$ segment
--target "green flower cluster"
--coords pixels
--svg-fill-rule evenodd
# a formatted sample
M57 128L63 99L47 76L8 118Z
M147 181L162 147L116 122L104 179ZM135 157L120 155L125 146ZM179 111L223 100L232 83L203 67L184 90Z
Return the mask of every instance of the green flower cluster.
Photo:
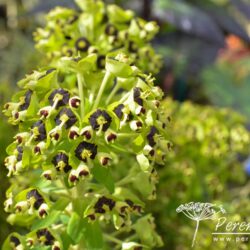
M82 0L77 1L81 11L66 8L58 7L49 13L47 17L47 24L45 28L39 28L35 33L35 39L37 43L36 47L41 51L47 53L50 61L55 61L63 56L80 56L85 57L94 52L98 55L97 64L100 69L105 68L105 58L107 53L114 52L123 52L129 54L132 61L142 70L146 73L158 73L161 66L161 57L155 53L149 42L154 37L158 30L158 27L155 22L147 22L140 18L136 17L132 11L126 9L126 11L115 5L105 5L102 1Z
M51 63L51 67L34 71L18 83L21 91L13 96L13 100L5 105L4 113L8 116L11 124L18 125L19 131L7 149L8 156L5 161L12 184L7 192L7 198L4 209L10 214L8 221L12 224L26 227L26 232L22 235L15 233L10 235L2 249L69 249L73 246L83 249L109 249L115 247L125 250L151 249L162 244L161 239L155 231L154 220L150 214L143 216L145 199L155 199L156 193L157 173L154 164L164 164L165 156L171 144L167 139L166 128L167 122L162 115L160 104L163 94L160 88L154 86L154 79L149 75L144 74L134 63L134 58L117 51L107 54L111 49L110 44L111 36L122 33L124 23L130 22L133 27L139 21L134 19L129 11L125 12L114 6L107 6L108 19L103 23L105 5L100 1L82 1L81 7L87 10L77 19L70 22L69 30L73 40L80 35L85 35L74 42L81 49L91 41L90 36L91 32L96 32L99 39L96 43L104 47L101 68L99 49L95 50L82 51L65 56L60 52L57 59ZM57 20L59 18L63 23L77 13L64 9L57 9L50 14L49 26L54 28L57 45L49 42L46 48L55 52L63 50L64 39L56 36L61 34ZM141 21L149 31L144 38L137 34L134 40L150 37L152 25ZM73 25L79 19L79 32ZM41 45L47 42L40 38ZM145 46L142 42L139 46Z

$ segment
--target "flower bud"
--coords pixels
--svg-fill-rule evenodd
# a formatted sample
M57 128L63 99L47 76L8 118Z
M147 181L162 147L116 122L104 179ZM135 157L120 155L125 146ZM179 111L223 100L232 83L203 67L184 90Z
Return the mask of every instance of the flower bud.
M52 180L54 177L54 172L53 174L52 170L48 170L44 171L42 175L45 179L50 180Z
M17 160L16 156L12 155L7 157L6 156L4 163L6 167L8 170L9 171L7 176L10 176L16 172L16 166Z
M89 219L91 220L89 221L94 221L96 218L95 214L91 214L87 216L88 218Z
M159 108L160 106L160 101L156 100L151 100L153 101L149 100L151 101L147 101L147 105L148 104L150 108L154 110Z
M69 99L69 106L73 109L75 109L79 107L81 102L80 98L77 96L75 96Z
M86 126L88 127L84 127L81 131L80 133L86 140L90 140L93 136L93 130L91 126Z
M15 209L17 213L19 213L27 211L29 207L29 203L26 201L20 201L22 202L18 202L15 206Z
M60 243L57 241L53 244L52 249L53 250L61 250Z
M143 125L144 124L140 121L135 121L135 120L131 122L130 121L130 125L129 123L131 129L134 131L137 131L141 129Z
M42 203L39 208L38 211L39 216L42 218L46 217L46 216L48 213L48 205L46 203Z
M137 115L141 115L146 113L146 111L144 107L140 106L138 106L135 111L136 116Z
M10 197L6 200L5 199L4 206L4 211L8 213L11 212L11 209L13 205L13 199L14 198Z
M39 143L34 147L34 153L35 155L39 155L39 154L43 153L46 148L46 142L43 141Z
M27 110L22 111L14 112L12 113L13 117L13 121L15 124L21 121L24 121L27 113Z
M26 241L27 246L30 247L30 248L34 246L34 239L32 238L27 238Z
M4 106L4 108L3 112L8 116L12 114L17 112L19 107L19 103L8 102L10 103L6 103Z
M143 154L147 156L150 155L152 157L153 157L155 153L155 149L154 151L153 147L151 147L151 146L147 144L147 145L144 146L143 150Z
M116 205L115 207L119 214L126 214L127 211L129 207L127 203L122 201L118 201L117 203L116 201Z
M26 132L22 132L24 133L18 133L14 138L18 144L21 144L26 142L30 137L30 133Z
M79 177L86 177L90 175L89 168L84 164L80 164L76 171L77 171Z
M62 133L62 128L60 126L56 126L56 127L52 129L49 133L49 137L53 140L51 141L58 142L60 140Z
M79 137L80 132L78 127L74 126L70 128L69 133L68 135L69 139L74 140Z
M117 135L113 132L110 130L108 130L105 134L105 139L107 143L112 143L117 139Z
M78 182L79 181L78 176L78 172L75 170L71 170L69 175L69 179L68 177L70 183L75 185L77 181Z
M38 113L39 114L41 119L47 118L52 114L53 110L54 109L50 106L46 106L46 107L41 108Z
M101 157L100 162L102 166L105 166L109 164L109 162L110 158L106 157Z
M97 54L98 52L98 48L94 46L90 46L88 50L88 54Z
M110 160L112 159L110 155L105 153L99 153L98 156L99 161L102 166L108 166L110 164Z

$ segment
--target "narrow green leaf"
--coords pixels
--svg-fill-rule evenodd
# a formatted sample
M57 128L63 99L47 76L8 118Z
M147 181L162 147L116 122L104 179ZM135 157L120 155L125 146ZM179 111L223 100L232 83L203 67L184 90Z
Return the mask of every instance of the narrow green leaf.
M26 148L25 147L23 152L22 159L22 167L25 168L30 165L30 160L32 151L30 149Z
M4 250L12 250L12 247L10 246L9 239L11 237L8 236L4 242L1 249Z
M27 110L27 115L31 117L36 115L37 113L38 108L39 108L36 94L34 92L31 97L30 105L29 106Z
M61 239L63 244L63 249L69 249L69 246L73 243L71 239L67 233L65 232L64 231L61 235Z
M84 241L85 239L87 249L103 249L103 240L102 231L98 222L97 221L94 223L88 223L85 219L85 226L86 230L84 232Z
M71 217L69 221L69 223L67 227L67 233L74 242L76 244L80 241L83 235L84 225L83 226L83 221L78 214L74 212Z
M31 229L33 230L37 230L39 229L48 227L57 221L61 213L61 211L53 211L43 219L41 219L35 222L32 227Z
M50 208L53 210L64 210L69 203L71 201L67 198L61 197L61 198L57 200L55 204Z

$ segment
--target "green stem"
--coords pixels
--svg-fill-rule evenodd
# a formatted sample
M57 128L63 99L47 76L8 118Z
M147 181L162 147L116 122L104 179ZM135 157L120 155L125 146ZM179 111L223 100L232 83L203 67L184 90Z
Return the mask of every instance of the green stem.
M106 105L110 103L111 100L116 93L119 89L120 88L120 84L117 83L112 90L108 97L106 101Z
M134 174L133 175L131 174L127 176L120 180L121 181L116 182L116 186L120 186L128 184L132 182L133 182L133 178Z
M126 241L132 241L136 239L137 237L137 235L135 234L133 235L129 236L131 237L126 238Z
M102 95L107 84L109 80L111 75L110 72L107 71L104 77L102 82L97 96L94 104L93 109L96 109L98 106L100 102Z
M123 243L121 240L117 239L116 238L111 236L111 235L104 234L104 238L109 241L113 242L117 244L122 245Z
M77 75L78 89L79 95L81 102L80 107L81 113L81 117L83 120L84 116L84 89L83 85L85 85L84 77L79 73Z
M122 103L126 101L129 97L131 93L129 92L127 93L121 98L120 103Z

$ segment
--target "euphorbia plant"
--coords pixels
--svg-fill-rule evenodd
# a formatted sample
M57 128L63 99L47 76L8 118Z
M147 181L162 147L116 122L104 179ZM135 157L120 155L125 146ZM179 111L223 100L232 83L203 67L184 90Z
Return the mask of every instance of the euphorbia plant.
M154 164L164 164L164 157L170 144L166 139L166 120L161 118L160 101L163 95L161 90L154 85L152 77L143 73L137 66L135 59L119 50L110 52L110 48L106 43L106 29L102 18L106 15L108 20L115 20L114 26L118 35L129 21L132 26L133 22L131 12L120 12L128 15L130 19L122 17L116 19L113 12L106 11L101 1L82 1L82 6L92 11L82 13L79 33L72 31L75 36L79 36L77 44L81 47L89 43L94 43L92 36L96 30L99 38L96 45L103 48L102 68L100 65L100 53L96 50L81 51L66 57L57 56L51 63L54 67L37 70L18 83L21 91L13 97L13 101L6 104L4 112L9 118L9 122L18 126L19 131L13 142L7 149L8 156L5 161L12 184L7 193L5 208L10 214L8 222L24 227L23 233L12 233L4 244L4 249L127 249L151 249L162 244L161 239L155 231L154 219L150 214L144 215L144 199L155 199L155 185L157 181L157 175ZM103 22L100 30L90 25L95 19ZM95 16L94 7L102 6L102 11ZM65 14L72 11L64 9L60 20L64 20ZM53 43L51 49L57 51ZM46 47L50 51L50 42ZM143 48L144 43L137 44ZM62 43L59 37L58 44ZM88 33L90 27L92 32Z
M95 1L91 0L76 0L80 10L75 10L61 7L57 7L48 14L46 27L37 29L35 33L36 46L41 52L45 53L52 63L56 61L63 56L76 56L80 55L85 56L92 53L97 53L97 64L99 68L104 68L105 64L104 60L107 53L112 51L129 53L131 61L136 64L145 73L158 73L161 66L161 57L155 53L149 42L155 35L158 31L158 27L155 22L148 22L135 16L133 12L129 10L126 11L115 5L106 5L100 0Z

